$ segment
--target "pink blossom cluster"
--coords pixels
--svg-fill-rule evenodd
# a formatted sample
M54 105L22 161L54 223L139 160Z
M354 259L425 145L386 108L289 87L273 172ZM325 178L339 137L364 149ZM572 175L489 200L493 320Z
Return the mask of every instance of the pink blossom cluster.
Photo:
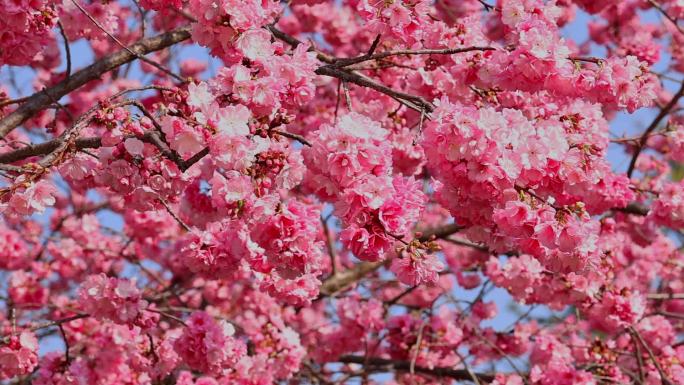
M632 112L642 107L650 106L657 95L657 80L648 70L648 63L643 62L634 56L612 56L605 60L601 60L591 67L577 67L577 62L573 60L571 49L559 34L556 19L560 14L558 9L553 3L545 4L541 1L528 1L516 0L503 3L501 20L506 36L513 48L510 52L503 50L494 51L479 71L478 76L485 84L513 90L533 91L548 90L557 95L572 97L579 97L602 104L608 108L616 110L625 109Z
M233 221L223 224L214 223L205 231L201 233L187 233L177 246L182 265L192 272L214 277L229 277L238 270L243 260L250 260L262 252L261 248L249 238L249 232L245 225L237 221Z
M367 117L353 113L342 116L336 126L326 125L319 130L317 138L312 147L304 152L304 161L309 170L304 183L322 198L335 203L337 213L347 226L340 235L342 241L358 258L371 261L381 260L394 244L395 238L408 236L411 226L418 219L425 199L419 183L413 179L400 176L389 176L392 169L390 150L387 140L387 131Z
M245 353L245 346L241 341L237 340L232 336L235 331L233 326L225 321L216 322L208 313L195 311L189 319L187 327L182 334L174 343L174 348L182 359L190 368L210 374L217 374L235 365Z
M9 192L0 197L0 212L8 216L21 216L30 215L36 213L43 213L49 207L55 204L55 199L56 189L53 184L43 178L36 182L28 180L22 181L17 181L14 188Z
M25 330L16 335L12 335L7 342L0 346L0 379L10 379L16 376L28 374L38 365L38 340L33 332Z
M269 33L262 29L247 31L236 42L237 47L243 47L241 54L241 62L233 66L222 68L212 84L217 93L229 95L231 99L247 105L254 112L267 115L284 108L290 110L295 110L313 99L315 90L313 73L318 63L314 53L309 52L305 44L301 44L289 55L283 54L283 47L278 43L271 43L271 37Z
M371 34L382 34L387 36L391 40L395 40L409 47L418 41L425 23L428 18L429 10L428 2L423 0L413 1L374 2L368 0L352 1L352 4L356 3L356 10L366 23L365 26Z
M34 61L39 61L41 52L46 46L55 44L54 36L51 30L57 22L57 14L53 2L45 0L20 0L8 2L1 7L0 12L0 46L0 65L27 65Z
M212 0L192 0L189 5L190 12L198 16L198 22L193 25L193 39L199 44L209 47L214 55L230 62L239 62L244 52L240 52L240 45L234 43L245 35L258 34L258 29L274 20L281 10L279 3L271 0L228 0L216 2ZM261 40L262 46L270 46L270 42Z
M679 234L684 228L684 87L680 84L684 67L684 3L680 0L387 0L199 0L81 1L9 0L0 9L0 277L0 382L46 385L99 384L261 385L286 383L432 385L469 382L494 385L657 384L684 385L684 255Z
M123 324L132 324L140 321L147 306L147 302L141 298L141 294L134 281L109 277L103 274L89 276L79 289L79 298L84 311L99 318L108 319L116 323Z
M256 224L251 231L252 239L263 248L263 252L249 262L253 269L266 275L262 284L269 292L273 292L274 296L281 298L293 303L304 303L317 295L320 282L317 277L325 270L327 259L324 254L320 231L321 216L317 208L295 201L291 201L281 207L280 211L263 222Z
M653 203L649 216L659 225L667 226L676 229L684 228L684 181L677 183L667 183L659 194L657 198Z
M2 257L0 259L0 267L4 270L17 270L25 267L30 263L29 256L29 251L26 242L21 237L20 233L7 227L3 226L0 231L0 248Z

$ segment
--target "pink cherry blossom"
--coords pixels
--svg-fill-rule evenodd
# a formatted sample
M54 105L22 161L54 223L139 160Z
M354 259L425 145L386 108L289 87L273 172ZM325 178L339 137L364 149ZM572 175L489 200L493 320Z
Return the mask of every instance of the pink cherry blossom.
M19 375L24 375L29 373L37 366L38 360L38 340L33 332L26 330L17 335L13 335L6 344L0 347L0 378L5 379L9 379Z
M99 318L109 319L117 323L126 323L131 324L140 318L146 307L146 301L142 300L140 292L133 281L108 277L103 274L89 276L79 290L79 296L84 310Z
M0 278L0 382L44 385L121 384L241 385L362 383L400 385L476 384L519 385L684 384L684 254L680 234L684 229L684 23L683 0L291 0L190 0L90 1L7 0L0 7Z
M217 322L205 312L195 312L191 317L187 327L179 338L175 341L174 346L182 360L191 368L212 374L219 374L223 371L232 367L245 353L245 345L240 341L232 337L235 331L234 327L225 321Z

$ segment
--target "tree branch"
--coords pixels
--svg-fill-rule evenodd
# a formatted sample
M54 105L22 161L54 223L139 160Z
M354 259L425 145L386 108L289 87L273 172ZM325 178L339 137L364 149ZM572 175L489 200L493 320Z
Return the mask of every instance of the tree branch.
M684 29L678 25L677 19L676 19L670 15L665 11L661 5L654 0L647 0L647 2L653 6L656 9L667 19L671 22L680 33L684 34Z
M684 293L651 293L647 295L648 300L649 299L656 300L676 300L680 299L684 300Z
M334 61L333 66L338 67L344 67L366 61L383 59L388 57L404 55L445 55L477 51L487 51L496 50L495 48L483 46L484 47L476 46L457 48L443 49L433 49L411 50L406 50L388 51L380 53L368 55L368 54L352 58L341 58Z
M391 261L389 258L385 260L374 262L360 262L351 268L333 275L324 281L319 290L322 296L330 296L340 291L363 278ZM456 224L450 224L424 232L418 239L423 243L432 239L440 239L445 238L454 233L458 232L462 227Z
M649 208L639 203L631 203L626 206L627 207L621 208L613 208L612 210L635 215L644 216L648 215L648 214L650 210Z
M396 370L409 372L411 369L411 363L407 361L393 360L376 357L367 357L350 355L346 355L339 358L339 362L347 363L351 363L369 366L388 366ZM416 373L420 373L438 377L448 377L456 380L467 381L473 380L468 370L462 370L445 367L436 367L430 368L419 366L413 368ZM486 373L473 373L480 381L488 383L494 381L494 375Z
M61 325L65 323L70 322L74 320L87 318L91 316L88 314L79 314L72 316L52 321L49 321L45 323L34 326L27 330L34 331L50 327ZM0 342L6 343L10 340L11 336L20 334L20 332L16 332L9 335L3 336Z
M64 96L91 81L98 79L104 74L122 65L137 59L138 55L143 55L163 49L190 38L190 27L184 27L149 38L142 39L128 48L109 55L99 60L49 88L32 95L16 110L0 120L0 139L4 138L8 133L38 112L51 104L53 99L58 100Z
M348 82L373 89L389 96L401 102L411 108L420 112L424 111L431 112L434 110L434 105L419 96L409 94L395 90L379 83L367 77L354 72L333 66L326 65L316 69L315 74L333 77L341 80L344 82Z
M663 107L659 113L642 135L628 167L627 176L631 177L635 168L637 160L642 150L645 146L651 132L652 132L677 104L679 100L684 94L684 81L679 90L665 107Z

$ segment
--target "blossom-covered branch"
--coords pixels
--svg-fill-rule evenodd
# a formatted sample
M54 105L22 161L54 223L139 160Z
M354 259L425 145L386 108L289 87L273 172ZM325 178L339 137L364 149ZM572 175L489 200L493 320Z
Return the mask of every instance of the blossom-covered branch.
M610 0L396 0L392 1L256 0L13 0L0 7L0 316L0 382L43 385L96 384L186 385L310 383L523 385L684 384L684 254L680 245L684 228L684 86L684 36L676 24L684 15L682 1ZM655 10L668 19L653 24Z

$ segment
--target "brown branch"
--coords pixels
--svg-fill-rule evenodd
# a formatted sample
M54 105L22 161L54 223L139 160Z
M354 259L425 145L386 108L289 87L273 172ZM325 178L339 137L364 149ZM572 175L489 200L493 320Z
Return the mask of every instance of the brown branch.
M0 108L4 107L8 105L15 104L19 104L24 102L28 100L30 98L28 97L19 97L21 98L13 99L5 99L1 101L0 102Z
M683 82L678 92L673 97L668 104L661 109L659 113L642 135L633 155L628 168L627 176L631 177L635 168L637 160L651 133L677 104L679 100L684 94L684 82Z
M54 326L58 326L71 321L90 317L90 314L76 314L78 315L71 316L37 325L27 329L31 331L36 331L42 329ZM7 343L11 337L11 336L20 334L21 332L20 331L4 336L0 341L1 343Z
M629 330L632 336L637 339L647 352L649 357L658 371L661 378L661 383L664 385L673 385L672 381L670 381L665 372L661 366L657 358L651 349L648 345L644 340L640 334L634 327L630 327Z
M352 58L345 58L335 59L333 66L338 67L344 67L366 61L379 60L394 56L408 55L406 56L415 55L445 55L469 52L478 51L485 51L496 50L496 48L488 47L473 46L471 47L445 49L433 49L411 50L406 50L388 51L376 54L367 54Z
M319 290L322 296L330 296L342 290L365 277L367 275L377 270L384 265L390 262L390 258L385 260L374 262L360 262L351 268L333 275L324 281ZM424 242L434 239L442 239L461 230L463 227L456 224L450 224L424 232L417 240Z
M300 142L300 143L309 147L312 147L312 144L305 138L303 136L288 132L284 131L276 130L272 130L270 131L278 135Z
M287 43L294 48L303 43L294 37L281 31L272 25L264 27L270 31L274 37ZM309 51L316 52L319 60L326 63L332 63L335 59L331 56L324 53L316 50L312 45L309 49Z
M60 323L58 326L59 330L64 342L65 346L65 361L68 366L71 362L70 353L70 348L68 340L66 333L62 324Z
M396 304L403 298L408 295L420 286L418 285L414 286L412 286L402 292L384 303L385 310L392 306Z
M65 77L68 79L71 75L72 64L70 47L68 39L65 32L64 27L60 20L58 20L57 23L64 45L66 57L66 62Z
M173 77L177 80L183 83L187 81L186 80L153 60L147 58L138 53L133 51L128 47L121 42L118 38L109 32L85 9L75 0L70 1L94 24L104 33L118 45L132 54L142 61L151 65L161 71Z
M443 239L463 229L464 227L454 223L448 224L441 227L429 230L424 232L419 238L420 241L423 242L430 240L434 237L434 239Z
M384 265L389 262L390 259L376 262L360 262L351 268L338 273L330 277L324 281L319 290L322 296L330 296L344 289L354 283L360 280L367 275L377 270Z
M338 362L347 363L351 363L376 367L389 367L399 371L405 371L407 372L411 370L411 363L407 361L393 360L376 357L366 357L360 356L346 355L339 358ZM472 380L471 375L467 370L462 370L445 367L435 367L431 368L419 366L414 366L414 372L437 377L446 377L462 381L468 381ZM494 375L486 373L473 373L480 381L488 383L494 381Z
M336 255L334 247L334 241L327 222L328 218L321 217L320 218L322 224L323 236L324 236L327 250L330 259L331 267L331 274L332 276L336 275L337 271L336 264Z
M605 60L601 58L593 57L577 57L571 56L567 59L576 62L584 62L593 63L598 65L604 62Z
M0 155L0 163L5 164L16 162L30 157L48 154L58 147L61 141L57 138L52 140L38 144L25 146L15 150L1 154ZM101 147L101 137L87 137L87 138L76 139L75 145L77 149L97 148Z
M418 337L416 343L414 344L415 348L415 351L413 355L409 364L409 370L412 380L415 373L416 362L420 352L420 347L422 343L424 331L426 324L428 320L426 318L421 324L418 333Z
M655 8L673 24L677 29L680 33L684 34L684 29L678 25L677 19L676 19L670 15L663 9L661 5L654 0L648 0L646 1L650 4Z
M312 45L308 50L317 53L317 57L320 61L330 64L319 67L315 71L316 74L337 78L343 82L348 82L373 89L391 97L410 108L420 112L430 112L434 110L434 106L420 96L413 95L394 90L366 76L354 71L334 66L340 59L333 57L315 49ZM274 37L283 41L295 48L301 44L301 41L279 30L272 25L265 27L272 33Z
M420 112L423 111L432 112L434 109L434 105L419 96L409 94L395 90L377 82L372 79L354 72L331 66L323 66L316 69L314 73L339 79L345 82L353 83L358 85L372 89L387 95L407 105L408 107Z
M149 38L142 39L125 50L121 50L105 57L85 68L75 73L70 77L47 89L32 95L16 110L0 120L0 139L4 138L8 133L38 112L51 104L53 99L57 100L91 81L98 79L104 74L138 58L136 55L143 55L163 49L190 38L190 27L184 27Z
M192 232L192 230L172 209L169 205L167 201L160 196L157 200L164 206L166 210L173 218L184 230L188 232Z
M647 295L648 300L649 299L656 300L673 300L684 299L684 293L652 293Z
M626 206L627 207L621 208L614 208L611 210L635 215L644 216L648 215L648 214L650 210L649 208L639 203L631 203Z

